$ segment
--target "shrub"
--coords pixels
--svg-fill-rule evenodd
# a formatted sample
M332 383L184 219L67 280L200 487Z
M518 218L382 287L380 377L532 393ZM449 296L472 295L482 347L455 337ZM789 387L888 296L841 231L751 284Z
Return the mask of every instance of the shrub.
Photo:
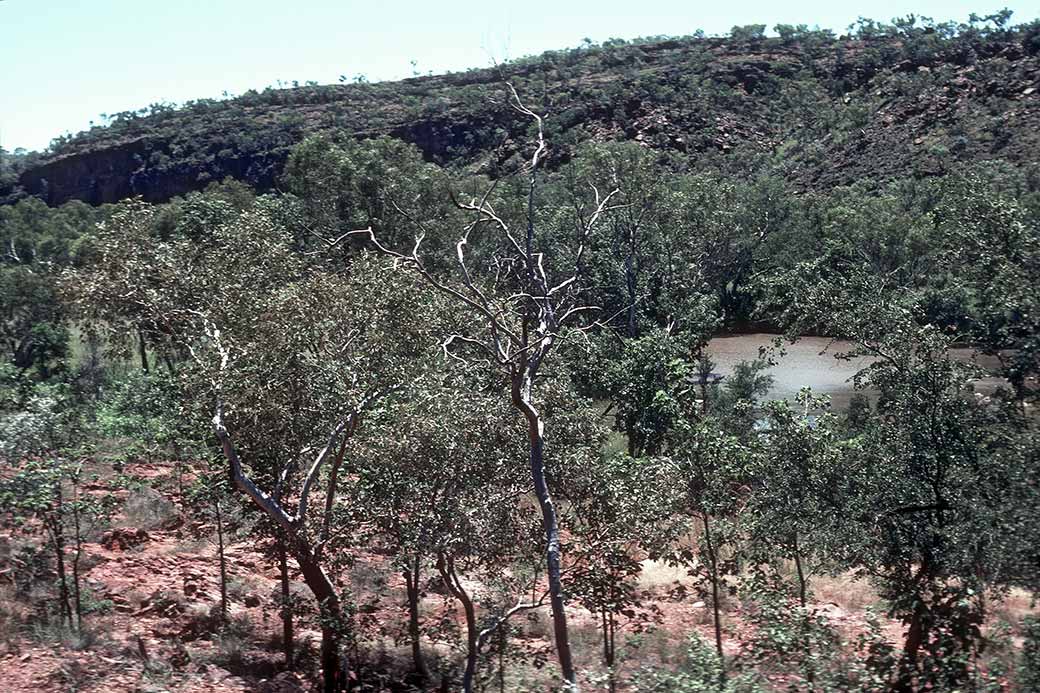
M759 693L764 690L754 674L742 673L736 675L726 676L723 668L723 664L713 646L698 635L690 635L686 658L681 670L672 672L654 668L644 668L635 678L638 693Z
M1028 617L1023 624L1023 641L1021 659L1019 670L1019 688L1023 691L1040 690L1040 617Z

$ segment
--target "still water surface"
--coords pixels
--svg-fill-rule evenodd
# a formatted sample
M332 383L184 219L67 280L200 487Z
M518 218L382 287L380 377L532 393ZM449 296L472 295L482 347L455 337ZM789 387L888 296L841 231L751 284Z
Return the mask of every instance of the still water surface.
M852 343L817 337L803 337L793 344L784 343L785 356L777 358L778 363L768 372L774 379L772 390L766 399L793 399L802 387L811 387L815 394L830 396L833 409L844 410L855 391L852 380L855 373L869 365L870 360L866 357L849 361L836 359L835 354L852 350ZM777 335L758 333L713 338L709 344L709 354L716 364L715 372L724 376L731 374L735 365L744 360L750 361L758 357L760 347L769 346ZM952 355L956 360L969 361L974 357L974 351L965 348L952 350ZM987 378L977 384L979 391L992 391L1000 381L996 378ZM995 366L993 359L983 359L978 362L989 369Z

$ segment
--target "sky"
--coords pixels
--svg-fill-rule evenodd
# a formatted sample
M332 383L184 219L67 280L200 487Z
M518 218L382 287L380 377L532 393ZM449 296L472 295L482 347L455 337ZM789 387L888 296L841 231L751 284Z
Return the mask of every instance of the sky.
M1012 24L1030 21L1040 14L1037 1L874 0L857 4L832 0L744 0L740 2L685 0L560 0L403 2L370 0L0 0L0 148L41 150L57 135L85 129L102 114L133 110L158 102L182 103L196 98L218 98L293 80L332 83L361 74L374 81L464 69L581 44L581 40L691 34L700 28L709 34L725 34L736 24L805 24L842 32L861 15L882 21L912 13L941 20L965 21L972 11L983 16L1007 7L1013 10Z

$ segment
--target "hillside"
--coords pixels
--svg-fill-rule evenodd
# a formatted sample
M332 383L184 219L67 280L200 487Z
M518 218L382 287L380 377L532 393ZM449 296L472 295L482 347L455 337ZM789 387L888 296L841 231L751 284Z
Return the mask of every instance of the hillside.
M529 123L508 108L505 83L513 83L526 100L548 113L547 128L555 164L566 160L573 146L583 141L634 140L671 155L679 169L716 167L739 173L770 167L801 189L824 189L858 180L941 174L958 162L998 159L1029 167L1040 160L1040 22L1005 29L1006 17L956 25L902 21L890 26L862 20L854 34L837 38L829 32L778 26L779 37L766 38L759 26L736 28L728 38L692 37L611 42L544 54L494 68L391 82L270 89L222 101L204 100L176 108L161 105L113 116L108 125L56 141L48 153L34 159L0 193L0 200L35 194L54 206L75 198L97 205L140 194L149 201L162 201L230 176L265 190L275 186L290 147L308 135L341 131L364 137L385 134L416 144L430 162L460 165L494 174L516 167Z
M1006 11L955 25L908 17L886 25L860 19L849 37L793 26L736 26L728 36L614 40L471 72L376 84L308 85L106 116L107 125L55 141L46 153L0 152L0 527L0 692L407 693L595 693L935 693L1040 691L1040 21L1010 29Z

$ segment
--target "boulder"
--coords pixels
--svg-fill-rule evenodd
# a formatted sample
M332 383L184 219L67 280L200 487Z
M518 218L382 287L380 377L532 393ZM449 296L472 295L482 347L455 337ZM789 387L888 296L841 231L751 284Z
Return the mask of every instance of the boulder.
M149 535L144 529L132 527L123 527L106 531L102 535L100 543L105 549L123 551L145 543L149 540Z
M293 672L281 672L272 679L261 681L254 689L256 693L304 693L305 689L301 680Z

